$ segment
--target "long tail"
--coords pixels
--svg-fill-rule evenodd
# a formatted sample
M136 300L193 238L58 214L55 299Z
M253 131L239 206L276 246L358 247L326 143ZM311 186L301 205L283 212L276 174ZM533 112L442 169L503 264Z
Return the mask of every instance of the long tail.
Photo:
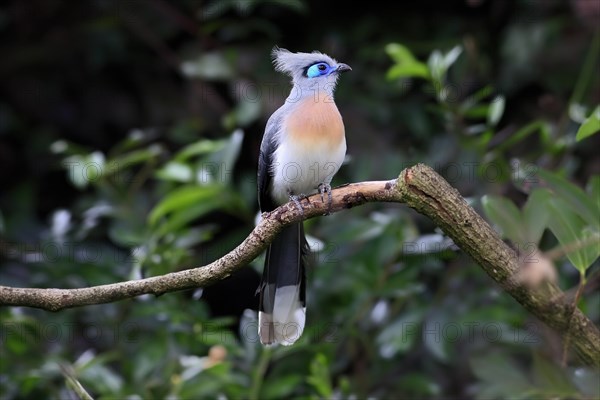
M287 227L276 237L267 250L262 280L260 287L259 330L259 335L262 345L268 345L279 343L286 345L291 345L300 337L304 329L306 308L305 293L305 273L304 256L308 250L308 246L304 232L303 223L301 222Z

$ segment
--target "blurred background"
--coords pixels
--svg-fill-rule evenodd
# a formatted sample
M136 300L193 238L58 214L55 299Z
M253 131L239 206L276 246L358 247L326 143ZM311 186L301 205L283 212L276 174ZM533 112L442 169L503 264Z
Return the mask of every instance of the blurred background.
M147 277L208 264L234 248L252 231L257 210L256 173L258 151L266 120L288 95L289 79L273 70L269 52L276 45L295 51L319 50L354 68L341 78L335 98L345 122L349 156L332 184L396 178L402 169L420 161L434 167L477 209L522 256L525 283L535 285L547 279L556 281L596 324L600 318L598 243L600 228L600 121L599 36L600 4L597 0L470 0L393 2L362 5L306 0L82 0L11 0L0 5L0 284L9 286L77 288ZM333 398L590 399L600 397L599 372L580 363L555 333L526 312L429 221L401 204L370 204L305 223L312 249L308 274L307 329L294 347L262 349L256 335L256 290L262 268L262 256L230 278L211 287L52 313L20 307L0 309L0 396L4 399L75 398L83 390L97 398L251 398Z

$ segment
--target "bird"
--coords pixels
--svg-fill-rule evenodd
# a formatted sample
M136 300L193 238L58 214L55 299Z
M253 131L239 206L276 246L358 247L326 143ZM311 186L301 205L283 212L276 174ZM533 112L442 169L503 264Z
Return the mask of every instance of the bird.
M345 130L342 117L334 101L334 92L340 73L351 71L351 67L321 52L294 52L275 46L272 51L274 69L291 77L293 86L283 105L274 112L267 121L259 152L258 167L258 200L261 213L272 211L280 205L292 201L302 210L300 200L308 195L320 192L322 202L326 192L331 207L331 181L342 165L346 152ZM257 291L260 295L259 302L258 333L260 341L265 346L280 344L286 346L292 345L302 336L306 318L306 294L305 257L309 249L302 221L285 227L275 238L266 250L264 268L260 285Z

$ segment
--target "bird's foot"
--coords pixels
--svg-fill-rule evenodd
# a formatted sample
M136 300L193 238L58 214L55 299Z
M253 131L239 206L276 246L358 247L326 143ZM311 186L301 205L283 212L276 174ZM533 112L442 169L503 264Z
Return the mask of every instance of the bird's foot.
M290 193L289 196L290 201L293 201L296 206L299 210L302 216L303 214L304 216L304 210L302 205L301 202L302 199L306 198L306 195L302 194L296 195Z
M322 183L318 185L318 192L320 193L322 202L324 203L325 202L324 198L324 194L327 193L328 195L328 206L327 211L325 215L329 215L331 211L332 203L332 197L331 188L330 184L324 183Z

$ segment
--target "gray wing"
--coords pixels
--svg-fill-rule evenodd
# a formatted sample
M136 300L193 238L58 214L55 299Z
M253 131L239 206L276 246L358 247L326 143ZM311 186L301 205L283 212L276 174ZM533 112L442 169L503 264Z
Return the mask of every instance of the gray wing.
M258 167L258 199L261 212L273 211L277 206L271 196L271 182L273 177L272 166L274 159L274 152L278 145L279 135L278 133L282 122L283 106L272 114L267 122L260 149Z

